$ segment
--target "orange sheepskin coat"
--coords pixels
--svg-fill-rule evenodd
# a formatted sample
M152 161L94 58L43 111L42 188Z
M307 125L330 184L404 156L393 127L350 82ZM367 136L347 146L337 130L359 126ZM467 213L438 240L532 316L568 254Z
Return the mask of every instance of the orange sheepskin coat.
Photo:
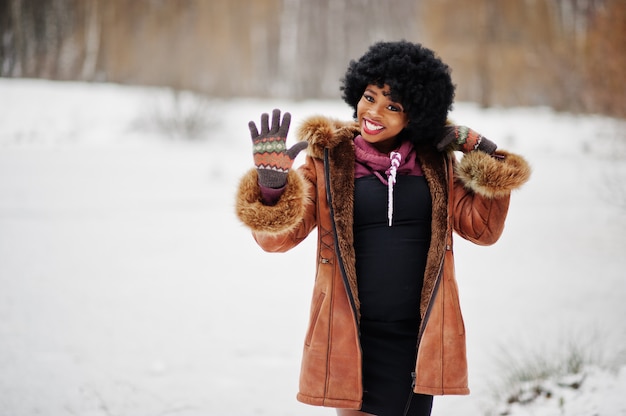
M359 334L359 302L353 243L354 137L359 133L358 124L315 116L303 123L298 132L298 139L309 142L305 164L289 172L285 191L275 206L267 206L262 203L255 169L251 169L241 180L236 198L236 215L249 228L260 247L269 252L284 252L297 245L317 227L317 269L310 310L310 320L304 343L298 400L307 404L340 408L360 409L363 396ZM455 274L452 238L453 232L481 246L495 243L503 231L512 190L520 187L530 177L530 169L523 157L499 150L504 159L497 159L479 151L466 154L458 163L453 151L439 152L432 146L417 147L418 158L432 197L432 230L420 306L421 324L415 369L416 377L414 392L431 395L469 394L468 384L465 330L460 308Z

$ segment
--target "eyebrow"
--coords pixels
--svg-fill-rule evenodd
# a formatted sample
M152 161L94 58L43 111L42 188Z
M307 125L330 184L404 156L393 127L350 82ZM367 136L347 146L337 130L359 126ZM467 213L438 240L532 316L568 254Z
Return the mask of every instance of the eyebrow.
M383 96L388 97L389 97L391 102L396 105L400 107L404 113L404 107L400 102L394 101L391 97L391 91L383 91L382 94ZM372 89L370 88L366 88L365 91L367 91L373 94L374 95L378 95L378 93Z
M391 91L383 91L382 94L383 96L387 97L391 97ZM372 89L367 87L365 91L369 91L371 93L375 95L378 95L378 93Z

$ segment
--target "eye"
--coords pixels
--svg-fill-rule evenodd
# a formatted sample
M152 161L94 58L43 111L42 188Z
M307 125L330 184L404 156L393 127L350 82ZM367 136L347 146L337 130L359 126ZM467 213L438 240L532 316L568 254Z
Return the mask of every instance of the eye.
M387 109L393 112L404 112L404 107L403 109L402 105L396 103L392 103L387 106Z
M368 94L364 94L363 97L366 101L370 102L374 102L374 98L370 95Z

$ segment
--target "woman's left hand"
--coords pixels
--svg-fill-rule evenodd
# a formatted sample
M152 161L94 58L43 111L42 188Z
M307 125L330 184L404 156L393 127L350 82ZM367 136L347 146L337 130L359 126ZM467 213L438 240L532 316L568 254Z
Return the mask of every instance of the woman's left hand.
M442 139L436 143L436 146L439 151L443 151L447 149L462 151L464 154L475 150L479 150L491 155L496 151L497 145L477 132L465 126L450 125L444 128L444 135Z

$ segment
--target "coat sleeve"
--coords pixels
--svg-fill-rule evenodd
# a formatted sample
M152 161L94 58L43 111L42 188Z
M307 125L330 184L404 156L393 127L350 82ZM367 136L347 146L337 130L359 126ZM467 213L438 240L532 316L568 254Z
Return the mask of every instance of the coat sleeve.
M461 161L454 166L454 180L452 201L453 207L454 229L460 236L477 244L488 245L495 243L502 234L509 205L511 191L519 188L530 179L531 170L525 159L518 155L502 151L496 153L504 158L495 158L483 152L475 151L464 155Z
M275 205L263 205L256 169L252 169L241 178L237 192L235 207L237 216L242 223L251 229L254 238L262 249L269 252L284 252L297 245L306 238L316 225L316 204L314 179L311 175L315 170L306 165L314 163L309 160L305 165L298 169L289 171L285 190Z

